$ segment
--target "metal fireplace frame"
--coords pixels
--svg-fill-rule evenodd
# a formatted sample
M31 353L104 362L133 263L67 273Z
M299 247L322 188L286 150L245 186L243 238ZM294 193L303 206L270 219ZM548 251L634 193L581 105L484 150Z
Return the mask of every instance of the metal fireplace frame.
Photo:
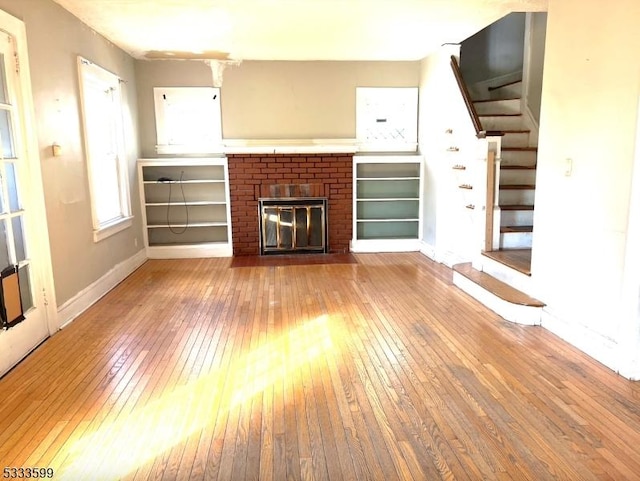
M260 255L284 254L289 253L328 253L328 236L327 221L328 203L326 197L274 197L272 198L258 198L259 229L260 235ZM297 241L297 220L295 211L299 209L306 209L306 238L309 240L312 226L310 222L311 216L311 209L317 209L321 209L321 245L311 245L298 246ZM276 207L277 216L276 225L276 246L269 245L267 238L267 231L265 224L271 214L267 213L267 209L271 210ZM287 224L290 229L291 243L286 245L281 244L281 226ZM284 211L292 213L290 223L281 223L281 214Z

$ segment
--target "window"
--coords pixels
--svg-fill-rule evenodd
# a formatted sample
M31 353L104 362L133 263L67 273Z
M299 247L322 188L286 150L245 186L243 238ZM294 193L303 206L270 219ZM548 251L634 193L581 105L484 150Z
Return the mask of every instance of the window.
M361 151L398 152L415 152L417 148L417 123L418 101L418 89L413 87L407 88L375 88L364 87L356 89L356 136Z
M222 147L221 113L220 108L220 89L209 87L175 87L171 88L154 88L157 140L157 150L158 154L211 153L220 152Z
M127 171L127 161L125 156L122 111L121 83L118 77L83 58L79 57L81 96L84 124L85 141L92 208L94 239L97 242L130 226L132 222Z

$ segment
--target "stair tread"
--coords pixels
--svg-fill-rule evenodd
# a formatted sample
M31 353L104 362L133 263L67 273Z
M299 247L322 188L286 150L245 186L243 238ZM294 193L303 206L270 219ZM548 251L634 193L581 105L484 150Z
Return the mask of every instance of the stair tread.
M500 168L503 170L536 170L536 166L534 165L520 165L516 164L510 165L511 164L503 165L501 164Z
M510 303L520 305L534 307L545 307L544 303L522 292L484 272L474 269L470 263L458 264L453 266L453 270L482 287L496 296Z
M490 114L480 114L477 116L482 117L518 117L523 115L520 113L492 113Z
M531 132L530 129L505 129L501 131L505 133L529 133Z
M512 97L514 98L496 99L490 99L474 100L473 103L479 103L498 102L515 100L521 100L521 97Z
M515 211L519 210L528 211L533 211L534 209L534 205L520 204L507 204L505 205L501 205L499 206L501 210Z
M500 232L503 233L524 233L533 232L533 226L531 225L525 225L519 226L521 225L517 226L503 226L500 228Z
M537 152L538 148L539 147L535 147L527 146L525 147L502 147L501 150L504 151L528 151Z
M522 82L522 79L518 80L511 81L503 84L501 84L496 86L488 87L487 89L488 91L492 91L500 89L506 87L517 84Z
M498 187L502 190L531 190L535 189L535 184L502 184Z

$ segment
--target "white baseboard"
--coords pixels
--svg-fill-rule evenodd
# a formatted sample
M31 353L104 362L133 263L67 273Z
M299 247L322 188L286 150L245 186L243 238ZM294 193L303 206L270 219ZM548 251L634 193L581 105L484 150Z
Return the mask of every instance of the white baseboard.
M470 259L466 259L453 252L445 250L439 250L434 246L423 241L420 241L419 248L417 250L427 257L436 262L443 264L448 267L452 268L454 265L466 262L470 262Z
M420 241L416 239L376 239L374 240L352 240L350 244L350 251L353 253L367 253L390 252L414 252L420 250Z
M435 247L423 241L420 241L420 247L419 252L421 253L430 259L434 261L436 260L436 256Z
M612 339L606 337L576 322L570 322L569 320L560 318L547 308L544 308L542 314L542 326L612 370L618 372L625 377L632 378L620 370L619 345Z
M127 277L139 267L148 259L146 253L143 248L133 256L115 266L99 279L78 293L62 305L58 310L58 314L59 328L61 329L65 327Z
M153 246L147 247L147 257L150 259L173 259L196 258L223 257L233 257L233 249L231 243L210 243L212 244L193 245L179 246L181 245L171 246Z

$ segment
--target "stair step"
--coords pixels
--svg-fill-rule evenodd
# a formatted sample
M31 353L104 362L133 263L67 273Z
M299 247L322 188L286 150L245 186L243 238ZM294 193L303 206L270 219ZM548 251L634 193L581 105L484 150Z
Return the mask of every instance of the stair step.
M500 182L501 186L518 185L535 185L536 181L536 172L535 168L515 169L508 168L500 170Z
M499 85L488 87L487 91L492 91L500 89L506 87L510 86L515 85L522 82L521 78L520 80L516 80L504 83Z
M531 134L529 130L515 129L509 129L503 130L502 143L501 141L502 148L515 147L525 147L529 146L530 142Z
M533 211L534 209L534 205L512 204L509 204L505 205L501 205L499 206L501 210L510 211L516 211L520 210L527 211Z
M499 205L535 205L535 189L520 190L512 189L499 189Z
M513 98L511 99L504 99L475 101L474 104L476 111L479 115L484 115L496 113L521 113L521 99L517 98Z
M509 184L507 185L501 185L498 187L502 190L534 190L536 185L532 184Z
M501 152L501 169L508 165L520 165L518 166L528 165L535 166L537 163L537 149L534 147L502 147Z
M544 303L524 293L484 272L474 269L470 263L458 264L453 266L454 273L456 273L471 281L491 294L511 304L537 308L545 307Z
M531 225L525 225L521 226L501 226L500 231L502 233L526 233L533 232L533 226Z
M536 169L536 165L526 165L512 164L509 164L505 165L501 165L501 170L534 170Z
M502 131L511 130L519 130L522 126L523 122L523 118L522 114L516 113L507 113L509 114L485 115L479 115L479 118L482 125L483 129L488 130Z
M503 85L495 86L487 90L487 93L491 99L498 99L518 97L522 95L522 81L518 81Z
M516 101L514 100L520 101L522 97L520 97L514 96L516 97L501 99L490 99L474 100L473 103L475 104L479 104L492 102L511 101Z
M508 227L513 226L526 226L533 225L534 221L534 210L501 210L500 219L500 227L504 226ZM513 232L501 232L504 234L514 235Z

